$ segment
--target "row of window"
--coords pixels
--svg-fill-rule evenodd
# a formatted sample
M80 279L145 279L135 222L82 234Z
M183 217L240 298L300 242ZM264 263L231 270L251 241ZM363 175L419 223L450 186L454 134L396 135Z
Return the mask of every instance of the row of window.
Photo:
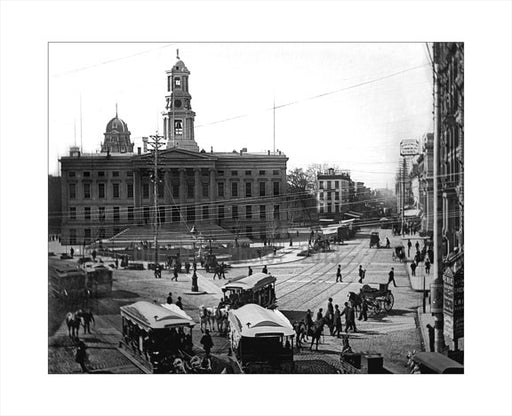
M320 180L319 183L319 189L339 189L340 187L340 180ZM348 187L348 182L347 182L345 187L349 188Z
M106 183L97 183L97 195L100 200L106 198ZM92 195L90 183L82 183L83 199L91 199ZM112 198L116 199L120 197L121 183L111 183L112 193ZM142 183L142 199L150 199L150 183ZM69 200L77 199L77 184L73 183L69 185ZM201 183L201 194L203 198L209 198L210 194L210 188L208 183ZM187 183L186 192L187 198L195 198L195 186L191 183ZM176 198L180 198L180 188L178 183L173 183L171 186L172 197ZM231 197L239 197L239 184L236 182L231 182ZM249 182L245 183L245 197L253 197L253 184ZM133 183L126 183L126 198L133 198L134 192ZM217 193L218 197L225 197L225 184L222 182L217 185ZM259 182L259 197L266 196L266 182ZM280 196L280 182L273 182L273 196ZM164 184L160 182L157 186L158 198L164 198Z
M319 199L322 200L332 200L332 199L336 200L340 200L340 192L338 191L334 191L336 192L320 192L319 195ZM333 199L333 195L334 193L334 197Z
M113 222L119 222L121 218L120 215L121 207L113 207L111 211ZM99 222L106 222L106 211L105 207L98 207L97 216ZM144 222L149 222L152 207L144 206L142 211ZM202 219L206 220L210 219L210 206L204 205L200 210L202 213ZM172 221L180 221L179 209L173 206L170 210ZM126 208L126 221L134 221L134 207L131 206ZM245 219L253 219L253 205L245 205ZM170 209L165 207L159 207L159 222L165 222L166 213ZM83 207L83 220L92 220L91 211L91 207ZM233 205L231 211L232 219L240 219L239 206ZM69 207L69 220L77 220L77 207ZM266 205L259 205L259 219L266 219ZM223 219L227 218L225 214L225 206L218 206L218 219ZM274 219L280 219L280 205L274 205L273 215ZM195 207L187 207L187 217L189 217L188 212L195 221Z
M92 177L91 171L82 171L80 175L84 178L88 178ZM107 177L108 172L104 171L96 171L96 177ZM72 171L68 171L68 177L73 178L79 176L79 172ZM110 172L112 177L120 177L121 173L119 170ZM237 170L230 171L231 176L239 176L239 171ZM217 173L218 176L225 176L225 170L218 170ZM266 176L267 171L263 170L259 170L259 176ZM272 175L276 176L280 175L281 171L279 170L273 170ZM252 170L245 170L245 176L252 176ZM133 177L133 171L126 171L126 177ZM319 182L322 183L322 181Z

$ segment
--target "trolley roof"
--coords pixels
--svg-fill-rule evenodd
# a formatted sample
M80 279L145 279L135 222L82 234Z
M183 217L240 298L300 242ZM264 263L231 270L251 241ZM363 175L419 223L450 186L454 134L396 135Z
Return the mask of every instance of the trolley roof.
M418 363L425 365L440 374L447 373L463 373L464 368L461 364L440 353L434 352L420 352L413 355L413 360Z
M49 269L50 273L56 273L60 275L68 275L72 274L74 275L78 274L81 275L85 275L82 269L78 267L78 266L75 262L71 262L65 261L58 259L49 259L48 264Z
M142 329L146 330L155 329L161 329L184 326L191 327L195 325L194 321L187 314L182 311L178 312L173 308L164 307L147 301L140 301L129 305L123 306L120 308L122 316L136 324ZM174 305L166 305L169 306L176 306Z
M238 309L229 311L229 319L233 329L239 333L242 337L256 337L274 334L289 336L296 335L293 327L289 321L280 311L267 309L255 304L248 304Z
M276 278L270 274L260 273L255 273L255 274L235 280L233 280L225 284L222 288L222 290L238 289L249 290L256 290L267 285L275 282Z

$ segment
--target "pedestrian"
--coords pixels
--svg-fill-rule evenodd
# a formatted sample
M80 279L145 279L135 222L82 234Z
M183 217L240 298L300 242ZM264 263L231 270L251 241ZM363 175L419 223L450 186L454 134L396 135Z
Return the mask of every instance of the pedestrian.
M268 274L268 270L267 265L263 265L265 266L262 268L262 273L267 274Z
M332 302L333 300L334 299L330 298L328 300L326 316L324 317L327 319L331 335L332 335L333 331L334 317L334 307Z
M425 272L426 274L430 274L430 268L431 266L430 259L427 257L425 261Z
M412 244L409 238L408 240L408 244L407 242L408 250L408 257L410 257L410 250L412 246Z
M86 311L81 314L82 318L82 322L84 330L84 334L89 333L87 334L91 334L90 327L91 322L95 323L95 320L91 310L87 309Z
M167 304L171 304L173 303L172 292L169 292L166 302Z
M397 287L394 277L394 268L392 267L388 275L389 276L388 281L388 286L392 281L395 287Z
M364 319L364 321L367 321L368 303L365 297L364 296L362 297L360 313L358 319L360 320Z
M253 273L253 271L251 267L249 265L248 270L248 276L251 276Z
M334 336L340 337L340 332L342 331L341 314L340 310L339 309L339 305L335 305L334 320L334 330L332 334Z
M173 278L172 276L171 281L177 281L178 279L178 268L179 267L175 266L173 272Z
M412 274L412 276L416 276L415 272L417 267L417 266L415 262L412 262L410 266Z
M71 248L70 251L70 255L72 259L74 255L74 250L72 246Z
M182 299L182 298L178 296L177 300L176 305L177 306L182 310L183 310Z
M365 273L362 267L362 265L360 265L359 268L358 272L359 274L359 281L357 282L362 283L363 283L363 280L365 276Z
M323 319L323 310L324 309L320 308L317 314L316 319L317 322Z
M225 274L225 270L227 267L227 266L223 261L220 266L220 270L219 279L220 280L221 275L223 279L226 279Z
M96 260L97 253L95 249L92 251L92 256L94 263Z
M83 373L88 372L88 369L87 369L85 364L87 356L86 350L87 348L86 344L82 341L77 339L78 343L77 344L77 348L75 356L75 360L80 366Z
M388 237L386 237L386 248L390 248L390 241Z
M420 245L418 241L416 241L415 246L417 252L419 252L419 249Z
M188 274L190 270L190 266L191 266L189 262L187 260L185 263L185 269L187 274Z
M205 329L205 333L202 337L200 341L201 345L202 344L207 356L211 355L210 354L211 349L213 346L214 345L210 334L208 329Z
M304 321L306 326L306 339L311 333L313 325L312 312L309 308L306 313Z
M348 302L345 302L344 304L344 308L340 315L340 317L344 315L345 317L345 332L348 332L349 329L352 328L352 325L350 320L351 316L351 311L350 313L351 308Z
M336 272L336 282L337 284L339 280L341 282L343 281L341 277L341 264L338 264L338 270Z
M427 324L426 327L428 331L429 345L430 352L435 352L435 331L431 324Z
M115 266L117 270L119 267L119 261L117 257L116 257L115 262Z

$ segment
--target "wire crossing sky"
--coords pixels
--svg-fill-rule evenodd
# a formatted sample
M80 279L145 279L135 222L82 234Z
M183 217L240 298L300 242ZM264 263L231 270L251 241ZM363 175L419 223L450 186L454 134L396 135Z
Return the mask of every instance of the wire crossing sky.
M276 147L289 157L288 168L305 167L312 163L330 163L351 171L353 179L364 182L373 188L393 187L399 159L399 144L402 139L419 139L425 133L432 131L432 71L427 49L423 43L179 43L51 43L49 49L49 173L58 174L58 157L68 153L69 146L82 144L84 153L99 151L106 125L115 114L117 102L120 117L127 123L136 147L141 145L141 138L162 130L161 113L165 107L166 72L176 62L176 48L190 71L190 91L192 95L192 108L196 113L196 142L207 151L237 151L245 147L251 152L265 151L273 147L273 103L275 98L276 116L275 125ZM82 110L82 123L80 127L80 101Z

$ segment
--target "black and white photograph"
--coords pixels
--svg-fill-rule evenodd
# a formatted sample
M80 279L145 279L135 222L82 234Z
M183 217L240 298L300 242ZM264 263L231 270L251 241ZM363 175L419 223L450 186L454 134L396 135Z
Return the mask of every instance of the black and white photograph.
M510 282L505 281L509 228L510 190L498 167L510 170L510 146L479 111L480 106L502 112L510 106L510 81L506 101L492 101L471 91L498 91L482 84L482 43L465 25L460 35L445 24L446 35L425 30L418 36L331 36L194 36L192 8L177 2L162 2L153 10L184 10L169 22L191 28L189 33L144 36L138 30L129 36L93 35L93 28L82 36L60 35L50 27L44 41L37 41L39 58L27 72L41 99L14 92L16 108L24 108L24 126L7 117L10 101L2 98L2 232L2 363L9 361L9 374L15 374L14 351L22 369L13 384L3 375L1 392L19 390L28 367L42 384L47 380L45 414L65 414L72 402L88 401L68 414L94 414L117 400L123 402L114 414L204 414L262 414L397 414L468 414L460 392L465 391L478 402L471 413L505 414L501 387L485 400L475 372L510 372L510 357L500 357L510 343L509 321L491 322L510 318ZM510 50L499 64L488 63L489 74L484 77L492 86L510 64ZM12 392L8 414L30 414L29 400L13 409ZM123 12L109 18L91 13L83 15L121 25ZM266 396L269 405L280 397L292 402L287 409L265 407ZM17 66L5 58L9 72L1 77L4 91ZM130 22L137 22L135 2L116 2L118 8L128 4ZM499 39L511 29L498 26L488 37ZM169 409L157 407L167 389ZM243 19L222 17L238 27ZM315 401L337 401L341 404L315 405ZM385 395L393 402L378 410ZM496 124L507 119L496 114Z
M322 374L463 373L464 369L464 43L196 43L174 44L58 43L49 45L49 317L49 373L133 373Z

